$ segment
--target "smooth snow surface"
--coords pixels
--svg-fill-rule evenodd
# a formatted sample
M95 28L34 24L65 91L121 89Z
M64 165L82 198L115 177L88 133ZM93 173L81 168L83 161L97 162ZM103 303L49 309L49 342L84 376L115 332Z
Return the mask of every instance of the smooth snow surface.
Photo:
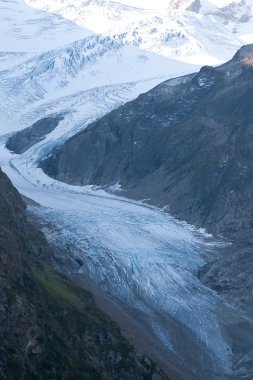
M19 52L24 53L31 52L38 52L48 50L76 40L77 39L85 38L90 33L84 28L80 28L70 21L63 17L29 7L23 0L0 0L0 51L13 52L11 53Z
M53 243L64 249L67 255L75 255L84 263L78 270L96 281L102 289L139 312L142 319L168 350L172 350L185 368L188 362L194 379L210 379L210 370L214 379L222 379L223 374L230 374L230 347L223 334L223 326L220 316L234 319L233 310L223 303L215 293L201 285L196 276L198 268L205 263L207 257L216 246L212 238L184 223L179 222L161 210L114 196L92 187L76 187L63 184L48 178L37 166L39 161L67 139L113 109L155 86L163 80L196 71L203 64L217 64L230 58L244 42L253 42L252 5L251 0L241 2L201 0L200 5L190 0L175 1L43 0L0 0L0 163L20 192L44 206L40 208L32 207L32 212L45 222L45 233ZM55 114L64 114L64 118L47 137L20 156L9 153L4 146L7 138L12 133L30 126L37 120ZM120 188L120 183L115 183L115 190Z

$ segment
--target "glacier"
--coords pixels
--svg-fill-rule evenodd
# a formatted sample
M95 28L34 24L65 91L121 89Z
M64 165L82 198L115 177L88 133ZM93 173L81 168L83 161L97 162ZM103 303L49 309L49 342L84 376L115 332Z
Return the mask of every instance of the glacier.
M180 364L193 378L210 379L210 369L221 378L223 373L230 374L230 342L224 338L225 330L221 319L224 315L235 323L238 319L237 313L214 292L201 284L197 277L197 270L206 263L209 256L215 257L215 250L225 243L218 242L204 232L197 230L186 223L177 221L166 212L157 208L109 194L100 189L89 187L76 187L55 181L40 173L35 174L36 169L27 178L25 172L21 173L16 165L18 161L1 144L0 153L1 166L23 194L42 206L29 206L30 211L43 225L43 231L51 243L62 250L73 260L77 259L82 263L77 270L77 274L90 278L105 292L134 310L167 350L181 360ZM202 356L202 365L198 362Z
M81 263L76 271L77 275L90 278L105 292L133 310L147 328L160 342L170 357L189 374L189 379L224 379L232 375L231 362L231 344L226 329L226 320L232 324L248 321L215 293L201 284L197 277L198 269L215 257L217 250L228 242L216 241L204 232L177 220L163 210L113 195L93 186L82 187L66 185L50 178L38 168L38 163L56 147L100 117L167 79L194 72L203 64L217 64L226 60L244 43L253 40L252 7L251 1L201 1L198 9L191 8L193 1L159 1L155 2L143 1L96 1L0 0L0 114L1 118L0 137L0 165L22 194L39 204L29 206L30 212L42 223L44 232L53 245L62 249L72 259ZM6 141L11 134L27 127L44 117L60 113L65 116L56 129L22 155L14 155L5 148Z

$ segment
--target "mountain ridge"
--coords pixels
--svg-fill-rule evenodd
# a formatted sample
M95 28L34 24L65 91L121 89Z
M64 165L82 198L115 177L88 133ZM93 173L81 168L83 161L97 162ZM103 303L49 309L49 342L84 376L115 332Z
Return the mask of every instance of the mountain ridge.
M251 64L253 45L247 45L239 50L231 61L219 67L203 67L199 73L181 79L173 86L173 80L164 83L130 103L123 106L81 132L55 151L51 157L42 162L42 166L48 174L57 179L80 185L90 184L94 185L109 186L119 182L122 186L123 194L140 199L147 198L161 206L169 206L172 213L201 227L205 226L218 235L224 230L225 235L231 238L240 231L242 226L232 227L237 219L228 213L227 227L215 218L209 223L210 215L200 213L211 203L204 201L203 194L211 194L203 183L199 186L190 165L208 166L212 149L223 149L212 153L218 155L217 164L210 162L210 179L216 183L215 170L221 175L231 164L236 150L232 153L226 140L229 136L229 124L224 118L234 116L231 127L235 132L244 122L250 134L250 103L252 96L250 88L253 73ZM188 204L181 198L177 189L176 181L184 181L187 177L187 172L181 177L175 177L175 173L180 170L180 166L192 172L191 183L188 190L200 195L192 210L189 205L194 198L193 193L186 197ZM248 227L242 229L246 234L242 233L242 240L251 236L250 217L249 213ZM111 161L114 150L118 152L118 158ZM64 150L70 156L64 165ZM244 143L244 152L251 140L247 139ZM237 158L242 166L245 155ZM162 142L163 138L170 145L166 148ZM151 185L154 180L157 186L148 185L148 177ZM212 139L208 148L206 138ZM74 158L78 150L78 164ZM196 155L199 161L193 164ZM126 151L125 155L120 153L122 149ZM217 205L216 213L221 208ZM205 187L206 193L200 187ZM237 145L242 147L242 142ZM91 154L94 159L89 159ZM199 151L203 155L202 160ZM172 174L166 175L166 171Z

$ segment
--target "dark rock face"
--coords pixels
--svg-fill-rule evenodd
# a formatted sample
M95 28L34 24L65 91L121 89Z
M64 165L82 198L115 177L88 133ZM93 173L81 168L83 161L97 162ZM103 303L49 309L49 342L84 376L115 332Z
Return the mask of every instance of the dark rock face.
M106 187L119 182L124 190L121 194L138 199L148 199L152 203L162 206L168 205L172 214L200 227L205 227L211 232L217 235L223 235L235 240L252 243L253 211L253 69L252 61L253 45L248 45L239 50L232 60L218 68L204 67L196 74L168 81L109 114L69 140L42 162L41 166L47 174L61 181L79 185L93 184Z
M163 379L167 377L161 373L149 359L137 357L133 349L121 335L118 327L96 307L91 294L80 288L73 283L66 277L56 272L50 265L50 259L51 251L42 233L38 232L26 219L25 206L19 194L13 187L6 175L0 169L0 343L0 378L4 380L55 379L116 379Z
M248 312L252 316L253 308L252 296L253 282L253 257L252 246L244 246L240 247L233 247L228 250L226 247L223 251L220 259L203 267L199 272L199 277L206 285L225 296L231 303L235 304L238 309L242 309Z
M22 154L34 145L43 140L47 134L53 131L58 125L60 121L64 119L64 115L52 115L52 116L44 118L36 122L30 127L24 129L16 133L10 137L6 144L7 149L13 152L18 154Z

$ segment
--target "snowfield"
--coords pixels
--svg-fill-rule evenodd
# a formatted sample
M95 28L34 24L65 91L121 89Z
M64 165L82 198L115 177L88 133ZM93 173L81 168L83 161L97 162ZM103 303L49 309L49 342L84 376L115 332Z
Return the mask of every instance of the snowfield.
M30 206L30 211L43 222L45 234L53 244L60 247L74 260L78 258L80 265L77 272L91 278L106 292L135 310L165 348L176 356L179 364L195 379L225 379L231 372L231 346L225 330L224 321L239 322L235 310L197 280L197 270L215 256L215 249L224 243L215 241L203 231L197 231L194 227L176 220L163 210L115 196L93 186L79 187L64 184L47 177L38 167L38 162L70 137L110 111L167 79L194 72L202 65L218 64L230 58L244 42L253 42L253 1L200 1L200 7L193 1L162 1L56 0L0 0L0 164L21 193L38 203L43 207ZM30 126L39 119L56 114L64 114L64 118L47 137L21 155L12 154L5 147L6 140L12 133Z
M207 64L217 64L230 58L242 43L252 40L252 7L250 1L241 3L234 2L229 5L225 2L217 6L212 2L202 1L200 9L188 10L192 2L188 0L179 2L171 1L157 2L155 9L148 9L152 4L141 0L134 7L129 4L107 0L99 1L75 1L21 0L10 1L0 0L0 29L2 37L0 41L0 111L3 128L8 132L23 128L40 117L40 109L51 103L63 104L62 99L78 98L77 94L103 86L138 83L139 93L146 91L163 80L196 71L201 66ZM124 100L131 100L139 94L135 91L133 95ZM35 118L27 119L27 113ZM53 109L49 107L48 111L52 113ZM145 83L141 88L140 81Z

